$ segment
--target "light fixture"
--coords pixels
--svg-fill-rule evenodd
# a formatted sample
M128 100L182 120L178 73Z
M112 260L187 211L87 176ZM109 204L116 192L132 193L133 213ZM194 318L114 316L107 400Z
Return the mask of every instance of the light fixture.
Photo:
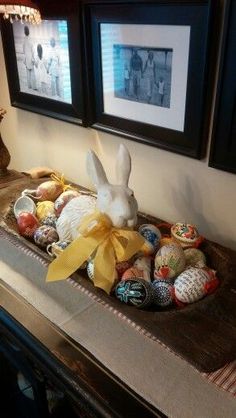
M37 24L41 22L41 17L40 12L37 5L30 0L0 0L0 13L2 13L4 19L9 19L11 23L12 23L15 18L15 20L19 20L22 22L37 23Z

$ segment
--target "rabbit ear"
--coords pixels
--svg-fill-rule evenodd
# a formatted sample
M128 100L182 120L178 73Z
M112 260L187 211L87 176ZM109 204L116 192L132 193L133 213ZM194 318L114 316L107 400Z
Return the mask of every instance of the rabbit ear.
M131 170L131 158L128 149L122 144L121 143L118 153L116 167L116 175L118 184L126 186L128 186L128 183Z
M96 154L91 150L89 150L87 156L87 171L91 180L96 188L97 190L99 186L109 183L108 182L105 172L101 163Z

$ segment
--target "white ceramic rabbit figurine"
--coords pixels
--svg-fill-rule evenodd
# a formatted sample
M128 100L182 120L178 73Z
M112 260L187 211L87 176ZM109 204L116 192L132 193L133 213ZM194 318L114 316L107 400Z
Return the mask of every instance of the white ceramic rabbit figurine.
M60 240L74 240L78 235L78 227L81 222L83 216L92 213L96 208L103 213L109 216L112 222L113 226L120 228L127 226L132 227L136 225L137 221L137 216L138 206L132 190L128 187L128 183L131 170L131 160L129 152L125 146L121 143L117 158L116 167L117 185L113 185L108 182L104 169L100 161L94 152L90 150L87 156L87 171L97 191L97 198L87 195L82 195L73 199L66 205L57 221L57 230Z

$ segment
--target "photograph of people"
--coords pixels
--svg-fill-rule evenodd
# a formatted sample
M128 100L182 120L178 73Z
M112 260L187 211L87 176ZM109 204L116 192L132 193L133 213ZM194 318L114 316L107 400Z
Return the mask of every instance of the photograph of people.
M170 108L171 102L171 91L172 63L173 49L169 48L160 48L128 45L122 44L114 44L113 49L114 97L161 107L166 108Z
M141 57L139 56L138 51L135 47L132 52L132 56L130 60L130 69L131 79L133 83L133 89L134 95L138 101L139 98L140 90L140 85L143 69L143 62Z
M164 101L165 87L165 83L163 77L160 77L159 81L157 83L158 92L160 101L160 106L163 106Z
M60 97L61 93L60 92L60 58L59 53L56 47L56 42L54 38L50 38L50 43L51 47L48 60L48 73L50 74L51 78L51 92L52 96L58 95L56 96Z
M152 51L149 51L148 53L148 57L146 61L144 66L143 73L144 77L146 77L147 81L147 99L148 103L150 103L153 93L153 89L155 84L156 70L156 65L154 59L154 55Z
M27 82L28 89L32 89L35 90L36 88L36 84L34 66L35 62L34 55L34 47L31 39L30 34L29 26L25 25L27 26L24 26L24 32L25 38L24 36L23 46L24 62L26 70Z
M38 44L37 47L37 56L35 60L35 64L36 70L37 75L38 91L44 94L47 94L48 75L47 72L47 61L44 59L43 54L43 48L41 44Z
M23 25L18 21L13 21L13 32L19 81L20 87L20 91L26 93L68 103L72 103L69 51L67 20L43 20L40 25L27 24Z

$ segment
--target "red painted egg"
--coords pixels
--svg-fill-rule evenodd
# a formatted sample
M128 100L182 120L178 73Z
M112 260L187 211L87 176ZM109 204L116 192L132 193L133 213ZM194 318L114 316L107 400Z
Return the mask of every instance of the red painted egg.
M26 237L33 237L35 230L39 227L39 223L36 217L32 214L28 212L21 212L18 217L17 219L18 229L20 234Z

